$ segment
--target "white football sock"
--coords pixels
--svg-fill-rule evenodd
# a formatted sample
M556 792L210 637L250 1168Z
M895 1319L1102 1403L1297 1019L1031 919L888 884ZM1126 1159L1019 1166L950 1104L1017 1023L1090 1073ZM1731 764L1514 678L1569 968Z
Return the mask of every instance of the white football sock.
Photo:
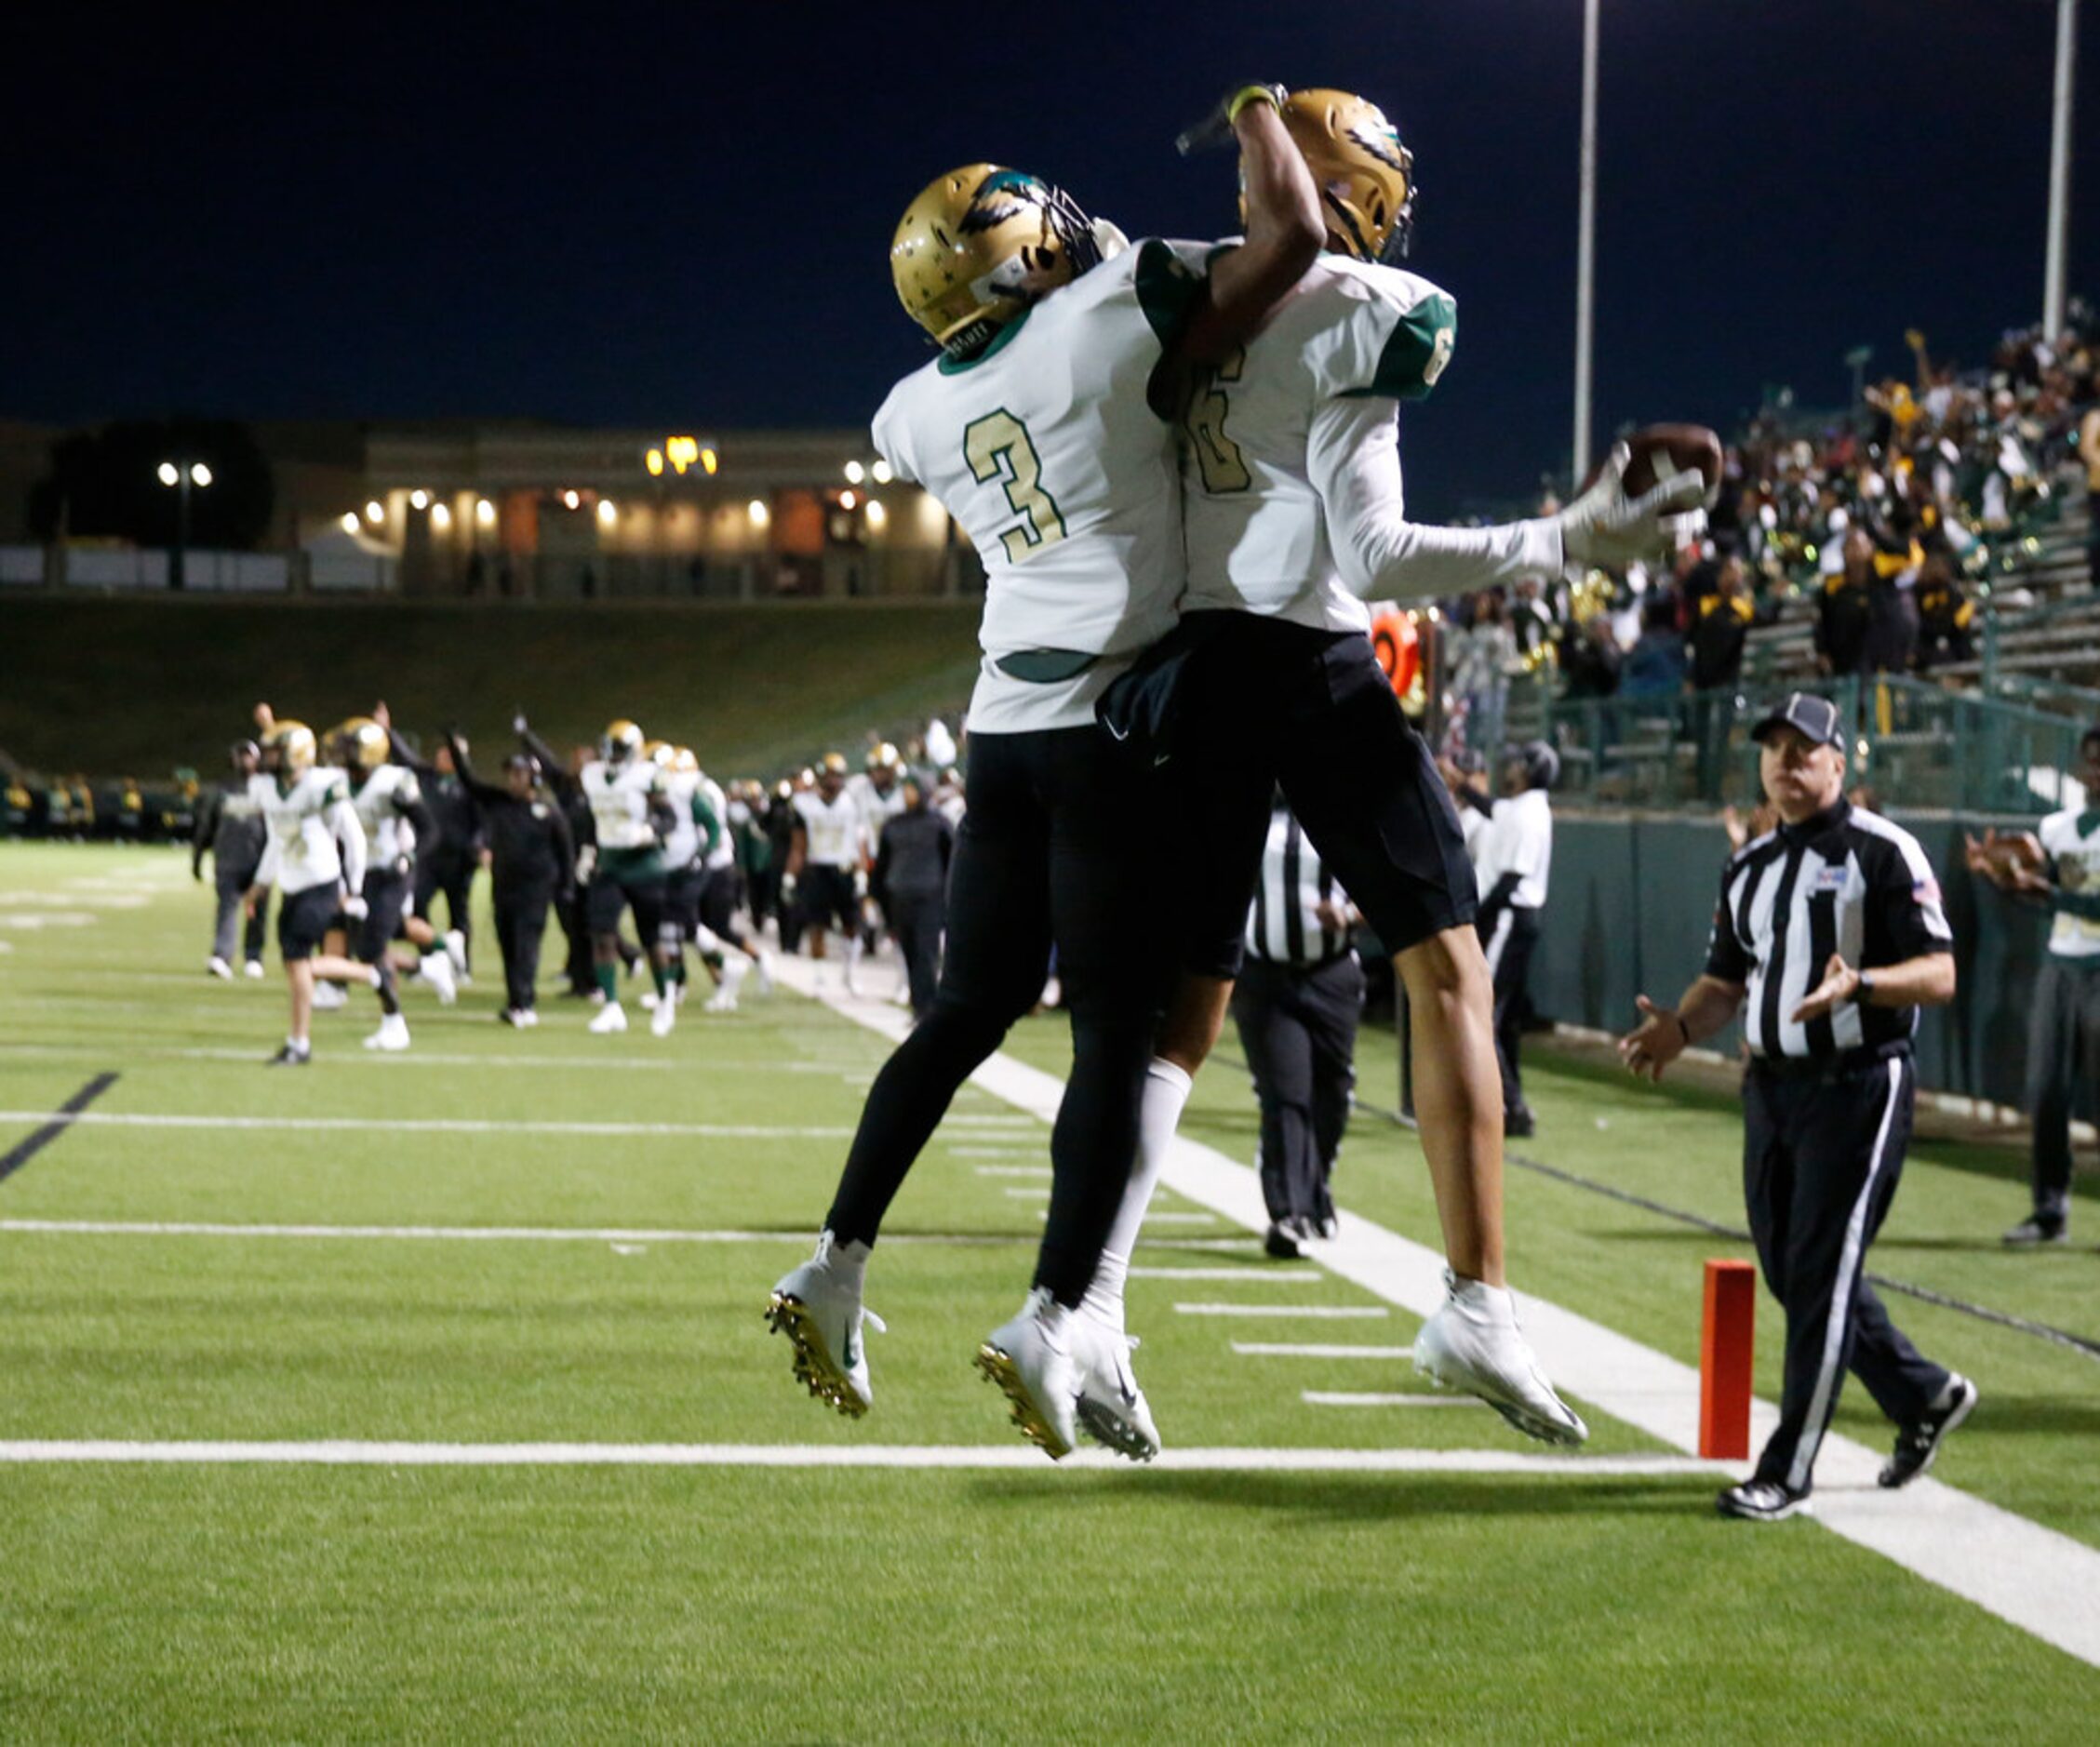
M1094 1277L1085 1295L1084 1304L1119 1333L1124 1327L1123 1293L1129 1264L1168 1152L1193 1086L1191 1076L1174 1062L1156 1057L1148 1067L1141 1099L1138 1146L1135 1163Z

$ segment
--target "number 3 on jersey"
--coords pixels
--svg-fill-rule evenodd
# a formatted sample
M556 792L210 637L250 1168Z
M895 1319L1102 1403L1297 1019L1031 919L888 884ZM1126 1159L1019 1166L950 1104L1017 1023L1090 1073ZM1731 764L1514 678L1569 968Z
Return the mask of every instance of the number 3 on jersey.
M1009 561L1016 565L1066 537L1065 524L1055 501L1040 482L1040 460L1023 423L1003 408L970 422L964 433L965 458L972 477L981 484L1002 478L1007 500L1022 518L1022 525L1003 531L1001 538Z
M1229 400L1218 384L1240 381L1245 360L1244 349L1237 349L1199 379L1184 417L1184 428L1197 460L1205 491L1215 493L1233 493L1247 490L1251 481L1242 452L1224 429Z

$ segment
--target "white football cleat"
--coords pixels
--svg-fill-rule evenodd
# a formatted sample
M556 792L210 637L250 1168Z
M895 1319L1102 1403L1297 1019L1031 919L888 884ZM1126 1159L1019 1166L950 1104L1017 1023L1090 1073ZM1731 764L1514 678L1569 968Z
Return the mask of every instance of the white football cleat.
M660 1038L671 1034L676 1020L678 1005L674 988L666 991L662 998L659 999L651 1014L650 1029L653 1035Z
M364 1047L368 1049L389 1052L406 1051L410 1046L410 1037L404 1015L395 1013L382 1017L379 1029L364 1040Z
M260 958L250 958L246 961L243 973L250 980L261 980L265 974L263 963Z
M314 987L312 1005L315 1011L338 1010L347 1006L348 998L346 991L335 982L316 981Z
M726 956L719 972L719 985L715 994L705 1003L703 1010L710 1012L732 1012L737 1010L741 987L752 970L752 961L739 954L732 953Z
M1587 1440L1587 1426L1558 1397L1520 1332L1509 1291L1469 1279L1462 1280L1446 1270L1448 1299L1419 1329L1413 1346L1414 1367L1424 1376L1444 1387L1473 1394L1489 1403L1519 1433L1550 1444L1574 1447Z
M223 980L232 980L234 973L231 967L227 961L214 954L207 961L207 971L211 977Z
M453 961L448 951L423 954L419 960L418 978L431 985L436 994L442 1007L455 1004L458 994L457 970Z
M590 1022L587 1028L590 1033L599 1034L623 1033L629 1028L623 1008L619 1002L607 1002Z
M660 996L653 989L643 993L639 997L639 1004L645 1010L653 1011L658 1005Z
M756 956L756 963L757 977L756 993L761 995L770 995L773 992L775 981L775 969L773 954L769 951L761 950Z
M536 1008L518 1009L515 1024L522 1029L529 1029L537 1026L539 1022L539 1016Z
M813 1396L849 1417L863 1416L872 1404L872 1388L863 1336L863 1323L881 1333L887 1325L862 1304L861 1287L867 1252L865 1245L838 1246L829 1231L821 1234L812 1260L789 1272L773 1287L765 1315L771 1331L787 1335L793 1351L793 1372Z
M1134 1461L1149 1461L1158 1454L1161 1441L1143 1392L1137 1384L1127 1355L1138 1343L1084 1304L1069 1320L1071 1354L1077 1376L1076 1413L1080 1427L1098 1443Z
M465 981L468 976L466 938L462 930L455 927L447 930L441 938L443 950L449 961L458 981Z
M981 1345L975 1362L979 1372L1001 1389L1010 1405L1012 1420L1025 1437L1055 1460L1070 1453L1075 1444L1077 1375L1068 1345L1071 1314L1053 1300L1047 1287L1034 1287L1019 1314L988 1336Z

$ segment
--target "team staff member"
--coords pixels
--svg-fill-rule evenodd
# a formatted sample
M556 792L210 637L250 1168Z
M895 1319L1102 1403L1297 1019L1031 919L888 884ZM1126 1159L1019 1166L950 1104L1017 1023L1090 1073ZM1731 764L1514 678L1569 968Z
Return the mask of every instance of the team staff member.
M202 860L207 849L213 855L217 906L213 949L207 967L212 976L230 980L244 902L265 847L266 830L261 810L248 793L260 765L261 752L253 740L242 740L230 748L231 775L212 790L198 813L194 834L193 877L202 880ZM247 977L261 978L266 925L266 897L247 912L242 947Z
M1477 921L1492 980L1495 1045L1503 1088L1505 1135L1522 1139L1535 1133L1535 1117L1523 1098L1520 1073L1521 1028L1528 1010L1528 969L1541 932L1540 918L1547 895L1552 854L1552 820L1548 793L1559 775L1559 756L1547 743L1534 740L1517 750L1505 767L1505 796L1494 804L1475 860L1481 899Z
M2079 749L2087 806L2047 816L2037 833L1968 841L1967 865L2004 891L2042 900L2053 911L2046 955L2032 997L2027 1059L2027 1106L2033 1125L2032 1213L2003 1234L2006 1245L2022 1247L2067 1242L2070 1183L2073 1167L2070 1124L2079 1087L2100 1085L2100 724L2082 736Z
M924 1020L932 1009L936 993L940 941L945 920L947 874L955 845L955 830L944 816L928 805L920 780L913 775L899 785L903 809L889 818L876 856L873 887L897 940L905 968L910 1007L916 1020Z
M1246 932L1246 958L1233 994L1232 1012L1253 1080L1261 1114L1259 1173L1270 1222L1264 1245L1278 1260L1295 1258L1302 1241L1333 1234L1335 1215L1331 1191L1331 1173L1346 1127L1355 1080L1352 1059L1364 993L1364 971L1351 945L1349 900L1279 794L1274 807Z
M506 760L501 787L475 777L464 742L449 734L447 740L461 781L481 811L491 854L491 877L496 931L506 980L506 1007L499 1017L517 1029L537 1024L536 990L540 954L550 902L574 880L574 843L566 816L540 789L540 762L528 752L515 753Z
M1879 1484L1901 1487L1924 1471L1977 1399L1971 1381L1921 1356L1892 1321L1864 1275L1865 1252L1891 1206L1911 1130L1915 1089L1910 1047L1920 1006L1949 1003L1957 986L1951 936L1932 867L1911 834L1844 798L1843 723L1828 700L1797 692L1756 727L1764 787L1783 823L1731 857L1724 869L1706 967L1672 1010L1639 997L1644 1020L1619 1046L1630 1070L1657 1078L1687 1047L1717 1034L1742 1011L1751 1060L1744 1085L1746 1189L1750 1223L1767 1284L1785 1308L1786 1329L1781 1419L1751 1478L1719 1495L1721 1514L1765 1522L1788 1516L1809 1497L1816 1455L1848 1364L1900 1432Z

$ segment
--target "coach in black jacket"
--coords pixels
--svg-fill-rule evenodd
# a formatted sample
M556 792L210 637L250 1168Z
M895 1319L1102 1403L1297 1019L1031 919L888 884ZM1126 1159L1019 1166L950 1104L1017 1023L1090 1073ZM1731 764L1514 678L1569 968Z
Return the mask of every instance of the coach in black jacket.
M1631 1070L1655 1077L1690 1045L1718 1034L1741 1012L1751 1059L1744 1085L1746 1190L1750 1223L1767 1284L1786 1314L1782 1416L1752 1478L1719 1495L1723 1514L1772 1521L1792 1514L1808 1497L1817 1451L1848 1365L1900 1431L1879 1484L1896 1488L1922 1473L1976 1401L1971 1381L1921 1356L1892 1321L1864 1274L1865 1252L1891 1206L1911 1129L1914 1092L1911 1044L1919 1007L1950 1002L1957 985L1951 936L1932 867L1910 833L1844 798L1844 725L1830 701L1797 692L1756 727L1764 789L1784 822L1734 854L1725 866L1705 969L1672 1010L1639 997L1643 1021L1619 1047Z

